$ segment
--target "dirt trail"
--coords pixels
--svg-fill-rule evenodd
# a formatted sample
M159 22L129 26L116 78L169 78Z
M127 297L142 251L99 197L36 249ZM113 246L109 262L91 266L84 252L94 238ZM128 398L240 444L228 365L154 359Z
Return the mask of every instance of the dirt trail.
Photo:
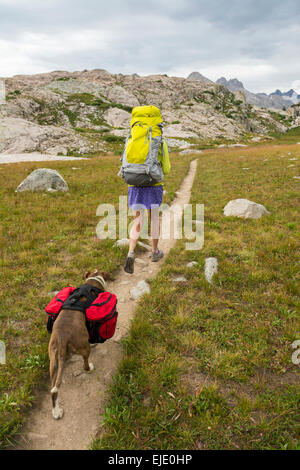
M119 301L118 306L119 316L117 329L114 337L105 343L97 345L91 349L90 359L96 368L93 372L87 373L83 371L81 356L74 355L66 365L63 376L63 382L59 392L59 401L64 411L64 417L57 421L53 419L51 411L51 401L49 391L42 392L37 398L36 403L30 412L17 448L32 450L76 450L87 449L100 426L100 416L103 412L106 389L122 357L122 348L119 342L128 331L132 317L136 308L137 302L131 300L129 292L132 287L136 286L137 282L143 279L154 277L157 273L163 260L158 263L152 263L148 251L137 256L144 262L136 262L134 275L130 275L121 270L113 282L108 283L109 290L116 294ZM191 190L196 171L197 159L191 162L190 169L181 186L173 203L181 207L189 202ZM166 255L174 245L176 240L161 240L160 246Z

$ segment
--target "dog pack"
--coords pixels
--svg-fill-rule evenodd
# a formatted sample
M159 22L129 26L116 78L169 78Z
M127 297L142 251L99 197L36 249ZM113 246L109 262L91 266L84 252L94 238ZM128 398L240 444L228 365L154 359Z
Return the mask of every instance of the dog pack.
M45 309L47 316L47 330L51 332L55 321L62 309L82 311L86 317L86 324L89 334L89 343L102 343L113 336L116 328L118 313L116 308L117 304L117 299L115 295L109 292L104 292L96 287L86 284L76 288L70 286L62 289L51 301Z
M163 181L164 176L161 164L159 160L159 152L165 153L168 152L168 147L162 136L163 125L160 110L154 106L139 106L132 109L131 130L130 136L127 137L122 158L122 165L119 173L127 184L135 186L150 186Z

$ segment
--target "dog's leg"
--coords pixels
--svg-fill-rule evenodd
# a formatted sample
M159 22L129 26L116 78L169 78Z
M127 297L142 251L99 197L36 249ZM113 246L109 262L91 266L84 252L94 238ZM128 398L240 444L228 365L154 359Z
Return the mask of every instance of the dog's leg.
M59 419L63 417L63 409L59 407L58 396L58 389L61 383L64 363L65 361L66 351L60 347L60 352L54 344L50 342L49 346L50 366L51 387L52 410L52 414L54 419Z
M80 352L83 357L84 363L84 370L88 371L92 371L94 370L94 366L92 362L89 362L90 349L90 345L89 342L86 347L84 347Z

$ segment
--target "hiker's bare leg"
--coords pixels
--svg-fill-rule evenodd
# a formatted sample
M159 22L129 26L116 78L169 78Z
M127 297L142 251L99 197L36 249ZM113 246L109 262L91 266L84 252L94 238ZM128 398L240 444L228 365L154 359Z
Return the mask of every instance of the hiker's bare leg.
M143 211L136 211L134 215L134 222L131 229L130 233L129 250L127 257L125 261L124 268L125 272L130 273L128 274L133 274L134 270L134 265L135 255L134 251L136 247L137 242L140 236L141 228L143 220Z
M158 249L158 245L160 233L159 209L158 207L157 207L155 208L154 208L149 211L149 215L151 219L151 230L152 252L152 262L156 262L160 260L164 255L163 251Z
M159 214L159 208L154 208L149 210L149 216L151 223L151 236L152 250L153 252L157 251L158 247L159 237L160 233Z
M141 226L141 213L140 211L136 211L134 215L134 223L131 229L130 234L129 253L133 253L135 250L137 243L138 240L140 236Z

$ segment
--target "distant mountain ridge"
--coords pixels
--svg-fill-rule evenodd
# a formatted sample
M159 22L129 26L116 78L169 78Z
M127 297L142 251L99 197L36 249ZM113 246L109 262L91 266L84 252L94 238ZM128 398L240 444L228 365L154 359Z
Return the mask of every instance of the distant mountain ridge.
M243 83L237 79L232 79L228 80L224 77L222 77L215 82L224 86L233 92L240 91L244 92L246 99L248 103L254 105L264 108L275 108L280 109L287 108L294 104L298 103L300 100L300 96L292 89L284 93L277 89L274 93L269 94L263 93L253 93L246 89L244 87Z
M300 103L300 95L292 89L286 92L282 92L278 89L274 92L270 94L262 93L254 93L244 88L243 83L236 78L230 79L228 80L224 77L220 77L216 82L216 83L224 86L230 91L234 93L238 91L242 91L245 94L246 100L249 104L264 108L273 108L280 109L287 108L294 104ZM186 78L189 80L199 80L205 83L213 83L212 81L198 72L193 72Z
M297 92L295 90L291 89L290 90L286 92L282 92L278 89L269 96L271 96L275 95L283 97L288 97L285 99L288 99L292 101L294 105L300 101L300 94L297 94Z

